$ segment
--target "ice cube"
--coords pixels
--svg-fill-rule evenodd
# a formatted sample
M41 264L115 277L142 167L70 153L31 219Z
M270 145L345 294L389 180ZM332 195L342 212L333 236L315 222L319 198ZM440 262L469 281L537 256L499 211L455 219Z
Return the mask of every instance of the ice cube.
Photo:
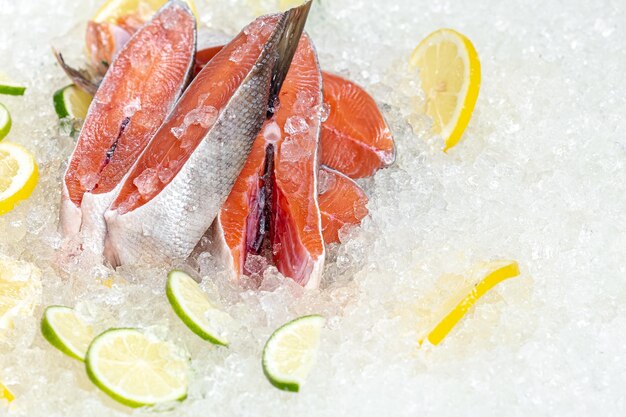
M141 109L141 101L139 97L136 97L132 100L125 106L124 107L123 111L124 117L128 117L128 118L132 117L135 113Z
M133 184L136 186L139 193L142 197L147 199L152 197L156 192L159 188L160 184L159 176L157 170L153 168L147 168L139 175L133 180Z
M298 116L289 116L286 121L284 127L286 135L293 135L301 133L305 133L309 128L307 121L302 117Z
M322 195L334 186L336 182L336 177L330 174L326 171L321 168L318 172L318 194Z
M309 152L302 146L298 142L296 138L288 136L284 140L279 147L279 151L278 155L281 161L290 162L296 162L304 160L311 156Z

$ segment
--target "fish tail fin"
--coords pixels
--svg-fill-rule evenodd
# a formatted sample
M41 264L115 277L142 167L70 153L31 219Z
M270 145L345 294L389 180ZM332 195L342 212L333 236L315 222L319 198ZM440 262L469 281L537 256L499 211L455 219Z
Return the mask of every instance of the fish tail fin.
M278 31L280 37L277 41L275 47L278 55L277 62L273 69L270 93L269 109L268 116L271 115L276 107L278 95L288 71L297 48L313 1L309 0L300 6L288 10L284 12L278 27L283 29Z

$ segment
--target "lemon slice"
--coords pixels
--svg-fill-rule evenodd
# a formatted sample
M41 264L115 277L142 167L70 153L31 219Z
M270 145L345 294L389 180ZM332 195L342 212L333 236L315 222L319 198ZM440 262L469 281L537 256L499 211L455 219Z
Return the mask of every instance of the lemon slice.
M279 0L279 8L281 11L285 11L291 8L299 6L305 3L306 0Z
M519 275L520 271L517 262L513 261L494 261L481 265L474 269L470 277L465 278L465 286L457 290L455 294L449 297L441 306L434 316L433 324L429 326L419 340L420 346L426 338L432 345L438 345L447 335L452 329L465 315L472 306L486 293L497 284L505 280Z
M166 295L174 311L190 330L203 339L217 345L228 346L228 342L226 336L230 316L213 306L206 295L200 288L196 281L183 271L176 270L169 272L166 286Z
M456 145L459 141L472 115L479 93L481 78L481 67L477 52L467 37L451 29L440 29L427 36L414 50L410 59L410 67L419 69L419 75L425 95L425 111L433 120L432 132L441 136L445 142L444 152Z
M56 91L53 96L53 102L57 116L61 119L67 117L85 119L93 97L92 95L71 84Z
M8 110L5 106L0 103L0 141L7 136L11 128L12 124L12 120L10 114Z
M5 142L0 142L0 215L4 214L10 211L21 201L29 197L38 182L38 169L36 163L32 154L24 148L16 144Z
M87 373L92 382L112 398L121 403L131 407L138 407L185 399L187 395L189 359L180 348L173 344L151 337L136 329L120 328L106 331L95 338L89 347L85 359Z
M285 391L298 392L301 385L305 380L314 364L320 341L321 332L326 320L320 315L310 315L295 319L276 330L267 341L263 351L262 364L264 373L272 385Z
M72 308L61 306L48 306L44 312L41 324L41 330L44 337L48 342L65 354L78 360L83 361L88 347L94 337L93 327L81 319Z
M9 402L13 401L15 398L13 393L4 385L0 382L0 400L5 400Z
M117 19L123 16L131 14L138 14L145 21L149 20L155 12L159 10L168 0L106 0L101 6L92 19L96 22L103 22L116 23ZM196 19L199 17L193 0L181 0L189 6Z
M35 266L29 263L12 259L0 254L0 335L3 330L11 328L16 317L24 315L32 315L34 308L39 304L42 292L41 279L41 271Z

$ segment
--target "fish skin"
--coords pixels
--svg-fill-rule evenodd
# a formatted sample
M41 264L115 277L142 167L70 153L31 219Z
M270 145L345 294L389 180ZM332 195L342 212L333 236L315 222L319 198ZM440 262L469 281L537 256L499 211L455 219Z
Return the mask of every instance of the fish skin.
M83 249L99 254L103 254L106 231L106 226L103 215L119 191L123 179L110 191L102 193L86 192L82 195L82 200L79 206L71 199L66 180L72 168L71 163L74 157L73 153L64 177L60 215L59 229L65 238L73 238L80 236ZM152 21L159 18L163 13L173 7L180 8L190 16L193 27L193 44L189 52L188 62L183 77L178 88L174 93L165 112L163 118L174 106L176 101L191 78L194 62L196 38L196 20L188 6L184 2L173 0L168 3L153 17ZM101 111L108 111L107 107L101 108L91 105L84 126L89 122L90 117L96 117L97 115L92 116L92 112ZM124 45L118 57L122 55L127 47L132 47L132 40ZM94 134L83 127L81 134ZM115 60L107 74L114 73ZM74 152L78 149L81 139L80 136ZM140 36L141 31L137 31L133 37ZM117 88L126 88L120 82ZM105 75L102 85L106 84L107 78ZM97 92L93 102L99 99ZM129 124L135 120L131 117ZM139 121L141 125L146 121Z
M151 200L131 211L120 213L116 200L105 214L107 229L105 248L105 257L114 266L128 263L147 262L165 262L188 257L205 232L209 229L221 206L227 197L247 158L253 143L279 91L296 49L311 5L310 1L303 5L283 13L263 49L249 73L220 112L219 117L173 179ZM185 95L178 102L183 102Z

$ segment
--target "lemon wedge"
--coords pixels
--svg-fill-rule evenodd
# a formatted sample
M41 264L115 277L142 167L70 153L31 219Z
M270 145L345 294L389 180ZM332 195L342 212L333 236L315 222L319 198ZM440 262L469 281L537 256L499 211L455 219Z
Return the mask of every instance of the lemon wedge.
M34 309L40 301L42 291L41 280L41 271L35 266L27 262L15 260L4 255L0 255L0 335L3 330L11 328L16 317L23 315L32 315Z
M307 0L279 0L279 7L281 11L285 11L291 8L299 6L303 4Z
M472 270L468 277L464 277L464 286L460 288L442 304L433 316L430 326L426 326L426 330L422 334L419 339L420 346L427 339L432 345L438 345L464 316L475 303L492 288L499 283L505 280L520 275L518 263L514 261L494 261L480 265Z
M440 29L430 34L416 47L411 56L409 64L412 69L418 68L422 87L425 93L425 107L423 111L433 119L432 133L442 136L445 143L444 152L456 145L459 141L472 115L478 97L481 80L481 68L478 55L471 41L465 36L451 29Z
M4 214L12 210L17 203L29 197L38 182L38 169L33 155L23 147L16 144L5 142L0 142L0 215Z
M165 4L169 0L108 0L103 3L94 16L92 20L99 23L105 22L116 23L117 19L123 16L131 14L137 14L145 21L151 18L153 14ZM190 8L197 20L198 18L197 11L193 0L183 0Z
M13 401L15 398L13 393L4 385L0 382L0 400L5 400L9 402Z

